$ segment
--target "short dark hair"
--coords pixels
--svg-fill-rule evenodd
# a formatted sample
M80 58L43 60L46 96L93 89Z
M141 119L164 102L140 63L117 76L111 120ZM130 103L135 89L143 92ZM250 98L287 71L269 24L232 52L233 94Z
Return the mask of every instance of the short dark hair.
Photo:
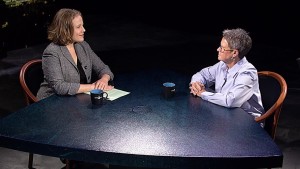
M48 39L54 43L60 45L66 45L72 43L73 43L72 36L74 32L72 21L77 15L82 16L81 12L77 10L73 9L63 8L56 13L51 23L48 28Z

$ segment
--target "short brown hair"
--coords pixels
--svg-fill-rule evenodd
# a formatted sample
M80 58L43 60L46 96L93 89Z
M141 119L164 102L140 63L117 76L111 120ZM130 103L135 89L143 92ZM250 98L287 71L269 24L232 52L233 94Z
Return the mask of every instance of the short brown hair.
M51 23L48 28L48 39L54 43L60 45L66 45L72 43L73 43L72 36L74 32L72 21L75 17L79 15L82 16L81 12L77 10L73 9L63 8L56 13Z

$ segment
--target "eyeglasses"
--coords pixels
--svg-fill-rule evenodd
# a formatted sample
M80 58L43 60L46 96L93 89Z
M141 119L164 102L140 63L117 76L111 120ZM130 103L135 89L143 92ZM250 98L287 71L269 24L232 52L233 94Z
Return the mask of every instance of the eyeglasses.
M226 51L234 51L234 49L226 49L221 46L219 46L219 51L223 53Z

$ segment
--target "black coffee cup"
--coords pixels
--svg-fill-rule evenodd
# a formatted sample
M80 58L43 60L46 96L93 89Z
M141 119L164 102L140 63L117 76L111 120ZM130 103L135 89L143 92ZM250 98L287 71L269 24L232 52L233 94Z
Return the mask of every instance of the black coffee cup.
M163 84L163 96L166 98L170 98L174 96L175 94L175 83L170 82L166 82L164 83Z
M95 89L90 91L91 99L93 105L101 105L103 104L103 100L108 98L108 94L102 90L98 89Z

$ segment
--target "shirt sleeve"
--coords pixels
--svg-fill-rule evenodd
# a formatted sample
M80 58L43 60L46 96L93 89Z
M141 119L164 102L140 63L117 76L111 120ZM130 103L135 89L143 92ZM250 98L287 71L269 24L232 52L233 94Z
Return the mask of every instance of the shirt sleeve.
M101 78L104 74L108 74L110 76L110 80L113 80L114 76L114 75L111 70L109 66L103 62L99 56L93 51L88 43L84 41L85 42L82 42L84 49L87 53L87 54L90 58L90 59L92 66L93 72L99 77L97 78Z
M225 87L227 88L221 89L225 91L226 92L219 92L215 93L209 92L204 92L201 94L201 98L203 99L222 106L229 107L241 107L243 103L250 99L253 94L253 89L252 91L253 86L257 80L257 76L255 76L254 72L248 71L244 71L246 72L239 73L235 78L229 79L225 82L230 84Z
M218 62L218 63L212 66L211 66L204 68L203 69L192 76L191 81L190 83L197 82L199 82L203 84L207 87L209 87L215 83L215 80L216 74L218 70L222 65L221 66L221 62Z

